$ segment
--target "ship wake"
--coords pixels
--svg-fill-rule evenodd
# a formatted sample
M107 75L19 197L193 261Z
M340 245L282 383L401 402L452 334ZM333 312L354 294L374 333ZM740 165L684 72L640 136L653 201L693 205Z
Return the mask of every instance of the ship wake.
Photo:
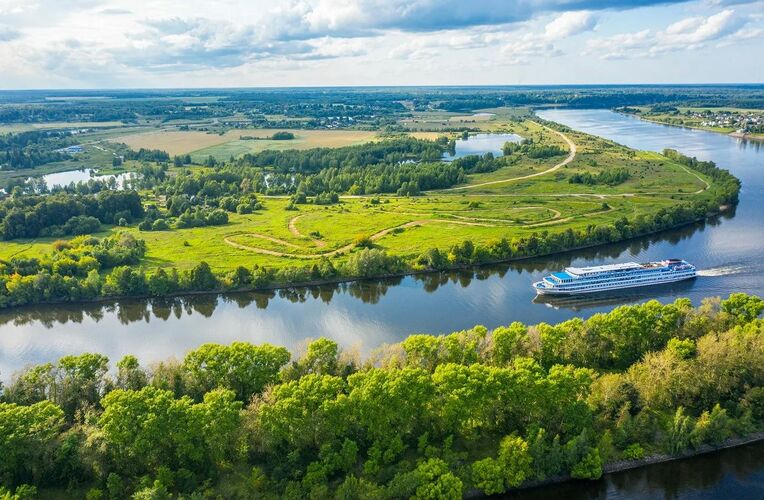
M732 275L739 274L743 272L745 268L744 266L721 266L713 268L698 270L697 273L698 276L709 277L715 277Z

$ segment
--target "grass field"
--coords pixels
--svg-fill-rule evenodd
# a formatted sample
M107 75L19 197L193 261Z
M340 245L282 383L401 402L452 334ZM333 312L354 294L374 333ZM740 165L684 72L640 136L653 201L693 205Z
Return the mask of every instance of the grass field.
M228 159L231 155L236 156L249 152L256 152L268 149L306 149L320 147L338 147L364 143L374 140L377 136L376 132L370 131L342 130L300 130L278 129L234 129L221 134L197 131L160 130L115 137L110 140L124 143L136 150L141 148L165 150L172 155L192 153L192 157L204 159L211 155L220 160ZM287 130L295 133L295 139L284 141L260 140L239 140L243 136L266 138L281 130Z
M438 111L414 112L411 116L399 120L399 124L408 130L420 133L428 132L435 133L455 128L460 129L465 128L489 132L505 131L512 128L530 115L530 109L521 107L519 108L493 108L476 110L474 114L455 113Z
M637 152L602 139L577 132L566 132L564 136L576 145L576 155L552 173L543 172L561 164L566 157L557 157L540 160L524 160L495 172L469 176L465 189L458 191L433 191L418 197L379 196L380 203L371 203L371 197L341 197L341 203L330 206L300 205L297 211L287 210L287 197L260 197L265 209L249 215L232 214L228 225L141 233L134 227L126 229L146 241L149 253L141 266L148 268L173 266L187 270L203 260L209 263L216 272L223 272L241 265L250 267L254 264L277 267L309 264L324 256L340 262L356 251L353 242L360 235L370 237L375 246L397 255L412 257L433 246L444 250L468 238L478 244L505 237L511 239L542 231L560 231L610 223L620 218L652 213L681 201L706 197L714 189L707 179L655 153ZM572 172L596 173L616 167L626 168L631 176L627 181L615 186L571 184L568 180ZM34 256L51 251L52 238L32 241L18 240L0 243L0 258L7 259L17 255ZM542 142L568 144L557 133L530 122L507 122L502 126ZM542 174L532 178L519 179L529 172ZM105 234L125 229L111 227ZM490 181L502 181L491 185L479 185Z

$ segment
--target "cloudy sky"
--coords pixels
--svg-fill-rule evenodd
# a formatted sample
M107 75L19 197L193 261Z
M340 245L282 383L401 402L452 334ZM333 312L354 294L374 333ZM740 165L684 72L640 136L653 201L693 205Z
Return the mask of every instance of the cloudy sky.
M728 0L661 1L655 0L245 0L0 0L0 88L211 87L346 85L451 85L603 83L659 83L764 82L764 1Z

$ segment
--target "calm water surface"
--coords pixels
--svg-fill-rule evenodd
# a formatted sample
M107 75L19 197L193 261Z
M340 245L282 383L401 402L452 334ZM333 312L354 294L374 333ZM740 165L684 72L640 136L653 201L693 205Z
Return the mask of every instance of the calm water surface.
M98 180L106 180L110 178L115 178L117 185L121 187L124 181L134 175L129 173L102 175L98 175L96 170L85 168L85 169L60 172L48 174L41 176L48 188L55 186L66 186L72 183L86 182L91 179Z
M490 152L496 157L503 156L503 145L508 142L520 142L523 138L515 134L477 134L470 135L468 139L459 139L455 141L455 154L452 155L448 153L444 154L444 159L449 161L471 155L481 155Z
M366 354L381 344L400 341L413 332L449 332L482 324L490 328L517 320L529 323L561 321L576 315L587 316L626 303L633 303L654 297L666 302L685 295L697 302L705 296L724 295L736 291L764 294L762 249L764 245L764 217L761 213L764 196L764 151L758 145L712 133L659 126L607 111L569 110L542 112L542 117L637 148L658 150L669 146L729 168L744 181L740 204L736 212L702 224L655 236L580 252L457 273L447 273L307 289L155 301L129 300L106 304L47 306L0 313L0 381L27 364L54 361L66 354L97 350L115 361L128 352L137 355L144 363L179 356L205 342L270 342L298 350L307 338L326 337ZM544 275L570 265L591 265L630 260L656 260L671 257L686 258L704 271L695 281L578 300L535 301L530 284Z

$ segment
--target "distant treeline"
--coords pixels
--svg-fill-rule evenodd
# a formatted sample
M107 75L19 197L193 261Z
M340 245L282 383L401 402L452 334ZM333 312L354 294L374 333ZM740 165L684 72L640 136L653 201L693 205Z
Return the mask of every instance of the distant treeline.
M105 355L94 353L64 356L57 361L28 367L11 376L0 397L0 495L18 500L54 492L58 498L217 498L460 499L467 495L496 495L548 478L598 479L605 465L617 461L634 462L656 455L678 456L764 430L764 327L762 298L736 293L724 300L708 298L695 308L688 298L664 304L654 300L556 324L525 325L518 322L489 331L483 326L439 336L413 334L398 344L381 348L365 361L326 337L309 342L302 356L293 358L285 347L241 342L201 345L179 361L172 359L144 366L130 354L113 364Z
M71 144L71 134L67 132L41 131L30 131L17 133L0 134L0 168L7 169L29 169L43 164L70 159L72 156L58 150Z
M0 235L6 240L17 238L34 238L40 236L58 236L88 233L98 229L98 225L93 228L91 218L97 223L116 224L122 219L129 221L139 220L145 215L139 195L134 191L104 191L94 195L71 195L63 193L50 195L11 197L0 202ZM79 224L84 222L89 230L78 230Z

